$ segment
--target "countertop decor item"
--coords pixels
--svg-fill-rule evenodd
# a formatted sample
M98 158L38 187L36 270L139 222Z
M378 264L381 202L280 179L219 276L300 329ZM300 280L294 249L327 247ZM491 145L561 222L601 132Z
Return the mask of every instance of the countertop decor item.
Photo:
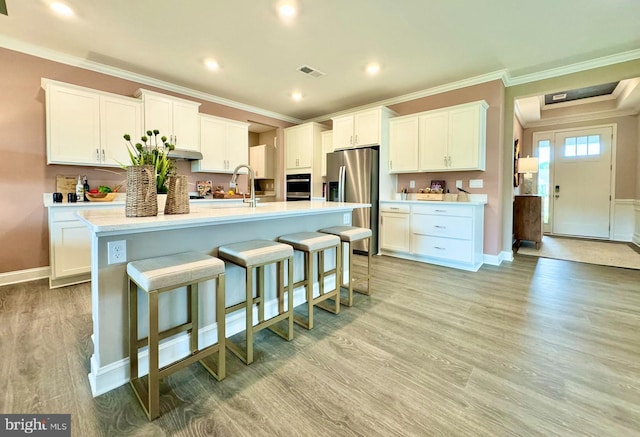
M168 185L169 189L168 190L167 198L164 209L164 214L187 214L190 212L189 203L189 195L187 187L187 177L183 175L174 175L169 176Z
M156 178L154 174L155 167L150 164L148 165L131 165L126 168L127 174L127 184L125 209L126 217L141 217L156 216L158 212Z
M87 194L86 192L87 199L92 202L110 202L114 200L117 195L117 193L116 192L106 193L92 193L88 192Z
M157 193L167 193L168 189L167 185L169 175L175 175L175 161L168 156L169 152L175 149L174 145L168 142L166 135L159 138L160 132L157 130L148 130L145 135L141 137L141 143L133 144L129 133L123 136L128 143L127 147L131 161L131 165L135 166L148 165L153 165L156 181ZM128 168L124 164L122 168Z

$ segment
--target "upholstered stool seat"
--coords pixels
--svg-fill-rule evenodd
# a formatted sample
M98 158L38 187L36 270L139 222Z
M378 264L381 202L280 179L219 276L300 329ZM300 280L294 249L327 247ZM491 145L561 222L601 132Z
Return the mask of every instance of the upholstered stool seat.
M288 341L293 338L293 268L293 251L290 246L269 240L252 240L221 246L218 250L218 256L226 261L244 268L246 281L245 294L245 300L226 309L226 313L231 313L245 308L246 334L246 343L244 351L229 339L226 344L228 348L246 364L251 364L253 360L253 341L254 333L264 328L268 328ZM278 305L278 314L266 320L264 311L265 301L265 290L264 286L265 276L264 267L269 264L276 264L276 285ZM287 305L285 310L284 302L284 261L288 262ZM286 332L279 330L274 324L288 318L288 327ZM254 327L253 318L253 305L258 307L258 322ZM256 269L257 281L255 298L253 294L253 269Z
M367 239L371 241L372 232L371 229L359 227L347 226L335 226L322 229L318 232L339 236L341 240L343 248L342 252L344 253L344 245L349 244L349 254L348 271L349 276L347 280L347 299L341 302L350 307L353 303L353 291L366 295L370 295L371 261L371 248L368 244L367 274L359 277L354 277L353 265L354 249L354 242ZM353 288L355 285L366 280L367 286L366 290ZM344 273L341 272L340 276L344 281Z
M316 306L336 314L340 312L340 282L338 278L339 266L341 261L340 244L340 239L336 236L315 232L301 232L281 236L278 240L283 243L289 244L296 250L304 252L304 278L292 286L296 288L300 286L306 287L306 297L308 312L307 320L295 317L295 322L308 329L313 329L313 307ZM326 251L334 249L336 254L336 264L335 268L325 272L324 262ZM330 291L325 291L325 276L335 273L336 279L336 288ZM314 284L316 278L319 284L319 295L314 298ZM333 309L322 302L328 299L335 299ZM314 277L313 264L317 253L317 273Z
M225 373L225 264L220 259L196 252L188 252L179 254L128 262L127 271L129 279L129 359L130 383L149 419L153 420L159 416L159 383L161 379L188 365L198 361L218 380L224 379ZM198 336L199 322L198 295L198 283L216 278L216 318L218 339L217 343L200 349ZM158 301L159 294L187 286L187 320L184 324L159 332ZM159 369L159 341L184 331L190 334L190 355ZM146 339L138 339L138 288L146 293L148 298L148 335ZM147 387L139 380L138 355L139 347L148 345L149 369ZM217 364L209 361L211 354L218 352Z

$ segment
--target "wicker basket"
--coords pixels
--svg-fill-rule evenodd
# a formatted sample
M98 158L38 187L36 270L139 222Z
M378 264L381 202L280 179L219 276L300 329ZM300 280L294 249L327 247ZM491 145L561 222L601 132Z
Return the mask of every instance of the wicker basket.
M131 166L127 167L126 213L126 217L139 217L156 216L158 212L157 201L157 190L155 174L155 169L153 165L141 165L139 166Z
M183 175L178 175L174 176L169 176L168 183L168 191L167 198L164 210L164 214L186 214L190 212L189 207L189 194L187 188L187 177Z

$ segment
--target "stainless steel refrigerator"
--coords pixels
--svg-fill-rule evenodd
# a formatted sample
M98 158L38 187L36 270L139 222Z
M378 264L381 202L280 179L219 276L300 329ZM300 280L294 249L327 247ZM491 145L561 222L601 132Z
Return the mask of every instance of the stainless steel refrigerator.
M379 182L379 152L377 147L362 148L343 150L327 154L327 195L329 201L364 203L370 203L372 208L363 208L355 209L352 214L352 225L372 229L372 234L370 245L365 241L354 242L354 251L367 254L370 249L372 254L378 253L378 218Z

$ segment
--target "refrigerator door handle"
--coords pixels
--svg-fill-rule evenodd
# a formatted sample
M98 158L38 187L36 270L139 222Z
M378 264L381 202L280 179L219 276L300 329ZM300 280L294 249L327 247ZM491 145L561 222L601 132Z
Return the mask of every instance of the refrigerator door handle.
M340 193L341 202L345 202L345 192L346 172L346 166L342 166L341 169L341 175L339 191Z

